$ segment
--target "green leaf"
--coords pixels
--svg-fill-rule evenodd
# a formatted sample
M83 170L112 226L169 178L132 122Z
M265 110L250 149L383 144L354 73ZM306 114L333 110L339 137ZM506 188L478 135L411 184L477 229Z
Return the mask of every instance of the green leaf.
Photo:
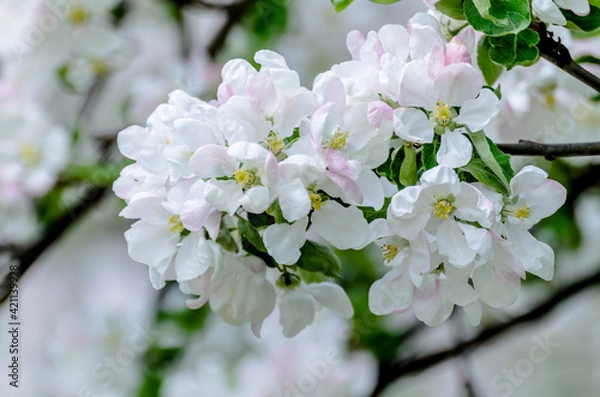
M491 47L487 36L483 36L480 40L478 44L477 59L478 65L483 74L487 84L489 85L493 85L503 71L504 68L500 65L492 60L489 54Z
M384 204L380 210L376 210L372 207L363 207L359 206L358 208L363 212L363 216L367 221L369 223L376 219L385 218L387 213L387 209L391 200L390 196L384 199Z
M460 20L464 20L465 18L462 6L462 0L440 0L433 5L439 11L453 19Z
M591 6L589 15L583 16L579 16L568 10L561 9L561 11L567 20L568 22L567 27L572 30L577 30L586 32L590 32L594 31L600 27L600 9L596 6Z
M425 171L435 167L437 164L436 155L437 157L437 152L439 148L439 142L435 138L431 144L424 144L421 153L421 160L424 170Z
M381 165L376 169L377 173L381 176L385 176L388 180L396 185L400 189L405 188L400 181L400 168L402 163L404 159L404 152L402 149L402 145L398 148L394 149L390 149L390 154L387 160Z
M217 237L216 241L221 247L227 251L237 253L239 249L237 244L226 225L221 221L220 229Z
M296 265L300 268L306 271L323 273L325 275L331 277L339 277L341 269L341 264L339 259L330 247L308 240L301 249L301 255Z
M592 55L588 54L586 55L584 55L577 58L575 60L576 63L588 63L593 64L600 65L600 58L598 58Z
M374 3L381 4L391 4L399 2L401 0L368 0Z
M411 186L417 184L417 172L416 151L412 146L404 145L404 159L401 166L399 178L401 184L405 186Z
M353 0L331 0L332 5L333 5L336 12L341 12L353 2Z
M247 8L245 22L251 32L258 41L257 46L279 36L285 32L288 21L288 13L287 0L256 0L252 6Z
M469 164L462 168L468 172L481 182L489 186L506 195L510 195L510 187L509 182L515 174L510 164L510 156L500 151L496 145L489 139L485 135L483 131L480 131L468 134L475 148L476 154Z
M242 218L238 218L238 227L241 234L243 238L247 239L249 243L259 251L264 253L268 252L265 246L262 238L259 233L257 229L252 226L250 222Z
M511 33L515 34L527 28L531 21L531 16L528 0L464 0L463 5L464 14L468 22L472 25L474 29L485 32L488 36L499 36Z
M487 37L490 47L488 54L492 61L504 66L509 70L518 65L524 66L528 66L538 61L539 57L539 50L537 47L540 38L538 33L532 29L528 28L516 34L509 34L499 37Z

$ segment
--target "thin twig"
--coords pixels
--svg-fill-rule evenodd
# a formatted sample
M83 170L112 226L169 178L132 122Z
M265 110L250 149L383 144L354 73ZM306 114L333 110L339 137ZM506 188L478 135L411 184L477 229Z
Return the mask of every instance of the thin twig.
M600 142L587 142L577 143L555 144L544 144L526 140L519 140L519 143L497 144L500 150L508 154L517 155L543 156L548 160L553 160L558 157L590 156L595 155L600 155Z
M410 373L424 370L441 363L449 359L462 355L465 351L475 349L484 343L505 333L520 325L532 322L542 318L553 311L560 303L585 290L600 283L600 271L594 274L559 290L546 301L530 311L507 322L485 329L470 340L460 343L450 348L424 357L407 359L397 362L380 366L380 372L377 386L371 396L376 396L393 382Z
M552 63L566 72L600 93L600 78L582 67L573 60L567 48L561 42L554 39L552 32L547 31L544 24L540 23L533 26L540 36L538 47L541 57Z
M225 9L227 15L227 19L221 28L214 37L207 50L210 58L214 60L219 52L221 51L231 30L242 18L246 10L253 2L253 0L242 0Z

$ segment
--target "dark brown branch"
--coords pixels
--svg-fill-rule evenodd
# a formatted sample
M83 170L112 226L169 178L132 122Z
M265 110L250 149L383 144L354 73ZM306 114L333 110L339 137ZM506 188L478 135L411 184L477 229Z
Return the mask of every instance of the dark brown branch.
M542 318L553 311L560 303L585 290L600 283L600 271L594 274L559 290L546 301L530 311L507 322L482 330L478 335L467 341L458 344L453 347L424 357L407 359L394 363L382 363L377 386L371 396L376 396L392 383L404 376L411 373L424 370L441 363L451 358L459 356L469 350L475 349L487 341L502 335L520 325L532 322Z
M577 143L555 144L544 144L526 140L521 140L517 143L503 144L497 144L498 148L508 154L517 155L543 156L548 160L553 160L557 157L564 157L585 156L600 155L600 142L587 142Z
M253 2L253 0L241 0L225 9L227 15L227 19L221 28L214 37L208 48L209 57L214 60L223 47L229 34L232 29L243 17L247 9Z
M590 87L600 92L600 78L582 67L573 60L567 48L559 41L555 40L551 32L547 31L545 25L540 23L533 26L540 35L540 41L538 47L541 57L552 63Z

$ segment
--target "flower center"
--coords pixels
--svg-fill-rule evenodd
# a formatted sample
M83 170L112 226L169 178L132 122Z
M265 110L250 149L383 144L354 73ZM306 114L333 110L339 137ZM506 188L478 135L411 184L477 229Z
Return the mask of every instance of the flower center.
M381 247L383 255L383 259L387 262L389 262L394 259L397 255L399 251L398 247L392 244L385 244Z
M531 213L531 209L525 204L514 211L514 216L520 220L524 220L530 217Z
M264 142L266 143L267 149L277 156L281 151L283 149L284 145L283 139L281 138L280 137L278 133L273 131L270 131Z
M434 204L434 207L433 214L442 219L445 220L450 216L455 209L455 208L449 200L445 199L441 199Z
M101 76L105 75L109 72L109 68L108 64L104 61L100 60L93 60L92 59L91 64L92 69L97 76Z
M349 133L347 132L343 133L339 127L338 127L337 131L331 136L329 142L327 146L335 150L340 150L342 149L346 146Z
M321 195L317 193L313 192L310 192L309 195L311 203L311 206L313 210L319 210L321 209L323 204Z
M79 25L83 24L86 20L87 18L87 14L83 7L81 6L75 6L71 12L69 16L70 19L73 24Z
M450 124L454 115L454 110L449 105L442 101L438 101L434 113L436 120L438 125L442 126L446 126Z
M168 221L169 229L172 233L180 233L183 231L184 227L179 215L171 215Z
M247 170L239 169L234 173L233 177L236 182L241 186L246 187L251 185L255 182L256 178L256 173L251 170Z
M39 153L36 147L29 143L26 143L21 145L19 151L22 158L29 164L34 164L38 162L39 158Z

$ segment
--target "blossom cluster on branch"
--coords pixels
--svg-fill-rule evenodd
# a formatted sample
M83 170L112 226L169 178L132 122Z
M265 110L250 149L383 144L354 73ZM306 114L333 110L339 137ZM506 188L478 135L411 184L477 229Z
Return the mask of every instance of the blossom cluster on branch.
M469 27L447 42L435 17L420 12L404 26L387 25L365 37L359 31L348 34L347 45L353 59L336 65L315 79L312 90L302 87L297 73L289 69L284 57L265 49L255 54L258 70L244 60L232 60L224 66L216 100L205 102L177 90L149 116L146 127L131 126L118 135L119 151L136 162L123 169L113 191L128 204L120 215L137 221L125 234L131 258L148 266L155 289L174 279L184 293L198 297L188 301L189 308L198 308L208 303L213 311L231 324L249 323L257 336L263 321L278 305L283 334L292 337L312 323L316 310L326 307L347 318L353 315L352 305L342 288L328 280L340 273L340 263L332 249L360 249L375 241L390 271L372 285L368 303L376 315L413 309L418 319L432 326L446 320L455 305L464 307L472 324L479 324L482 303L498 308L515 302L526 271L545 279L553 278L553 250L527 232L535 223L557 210L565 200L566 190L541 170L530 165L514 175L508 158L482 131L500 112L497 92L486 84L481 72L473 61L476 49L476 33Z

